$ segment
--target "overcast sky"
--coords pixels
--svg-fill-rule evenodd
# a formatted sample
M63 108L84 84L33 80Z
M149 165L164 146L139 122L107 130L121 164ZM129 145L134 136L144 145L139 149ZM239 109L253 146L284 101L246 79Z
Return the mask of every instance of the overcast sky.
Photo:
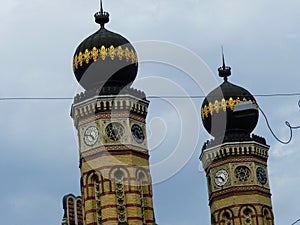
M220 50L222 44L225 49L227 64L232 67L231 82L243 86L255 95L279 93L299 93L300 31L300 2L296 0L279 1L193 0L166 0L154 1L104 0L105 10L110 12L111 22L107 25L107 29L120 33L133 42L140 49L140 43L149 40L163 41L187 52L196 54L200 63L192 68L201 68L198 76L189 74L179 66L145 62L140 64L139 73L135 87L145 90L147 95L205 95L208 88L208 77L203 76L203 69L216 84L223 82L215 73L221 62ZM72 193L79 195L79 177L77 137L69 114L72 100L50 101L41 100L24 101L0 101L1 117L0 121L1 133L0 139L1 151L0 166L1 184L0 193L1 197L0 208L1 224L20 225L30 225L38 223L46 225L60 224L63 214L61 199L65 194ZM67 0L59 1L31 0L27 1L13 0L2 0L0 9L1 21L1 53L0 97L73 97L78 90L78 86L72 71L72 58L76 48L82 40L97 30L99 26L94 23L93 15L99 8L99 1ZM204 141L209 138L200 121L200 109L203 99L172 100L163 98L151 100L148 118L148 131L153 179L161 181L154 185L154 196L155 210L158 224L167 225L202 225L210 223L206 180L198 158ZM300 175L300 131L295 131L293 141L288 145L282 145L272 137L261 115L259 123L254 133L265 137L270 146L269 173L275 219L275 223L288 225L300 218L299 198ZM300 96L292 97L256 97L261 108L265 111L276 134L283 140L287 140L290 132L284 124L286 119L293 125L300 125L298 102ZM151 82L145 85L149 78L167 82L164 87L171 85L178 88L155 89ZM160 179L155 167L159 163L163 169L173 171L169 179ZM180 162L180 169L172 167L181 156L191 159L185 163ZM179 54L171 57L188 64L189 59ZM176 155L171 164L168 157ZM143 59L143 51L139 56ZM161 54L162 49L156 53Z

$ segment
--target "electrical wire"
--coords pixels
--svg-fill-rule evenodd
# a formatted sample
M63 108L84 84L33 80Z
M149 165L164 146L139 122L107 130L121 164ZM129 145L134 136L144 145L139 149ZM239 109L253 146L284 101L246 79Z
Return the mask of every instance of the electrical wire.
M296 223L300 222L300 219L298 219L298 220L291 224L292 225L296 224Z
M29 100L71 100L74 98L66 97L2 97L1 96L0 101L11 101L18 100L16 101Z
M287 120L286 122L285 120L285 125L289 128L290 132L290 136L288 140L289 141L283 141L279 139L272 129L270 125L267 117L263 110L259 107L259 111L261 112L264 117L268 128L275 139L279 142L283 144L289 144L291 142L293 135L293 129L294 129Z
M289 128L290 132L290 136L288 140L287 141L283 141L279 139L277 135L274 133L273 129L272 129L266 114L264 112L261 107L258 108L259 110L262 114L265 119L267 126L273 136L276 140L282 144L288 144L292 141L293 137L293 130L295 130L300 129L300 126L291 126L291 124L287 121L285 121L285 125ZM298 106L300 109L300 99L298 102Z
M286 141L282 141L275 133L271 127L271 126L266 115L260 106L258 109L262 114L265 119L268 128L275 139L279 142L283 144L288 144L292 141L293 135L293 130L300 129L300 126L291 126L289 122L285 120L285 125L289 128L290 138ZM62 100L71 100L74 98L68 97L4 97L0 97L0 101L16 101L37 100L44 100L42 101L49 100L53 101ZM287 97L296 96L300 96L300 93L277 93L275 94L265 94L255 95L253 96L260 97L280 97L289 96ZM151 96L147 97L150 99L167 98L179 98L184 99L188 98L189 99L194 98L192 99L201 98L205 98L205 96ZM300 101L299 99L298 103L299 109L300 107Z
M0 97L0 101L14 101L19 100L17 101L24 100L73 100L73 98L71 97ZM146 98L151 99L167 98L190 99L202 99L206 97L207 96L202 95L196 96L198 95L192 96L171 96L165 95L167 96L149 96ZM291 97L300 96L300 93L274 93L272 94L261 94L253 95L256 97ZM300 106L300 101L299 103L299 108Z
M288 144L292 141L293 135L293 130L300 129L300 126L291 126L289 122L287 121L285 121L285 125L289 128L290 134L290 136L288 140L287 141L283 141L278 138L278 137L274 132L271 127L267 117L265 113L264 112L261 107L259 107L259 111L261 112L265 119L267 126L271 133L277 141L283 144ZM300 107L300 101L299 99L298 103L299 109Z

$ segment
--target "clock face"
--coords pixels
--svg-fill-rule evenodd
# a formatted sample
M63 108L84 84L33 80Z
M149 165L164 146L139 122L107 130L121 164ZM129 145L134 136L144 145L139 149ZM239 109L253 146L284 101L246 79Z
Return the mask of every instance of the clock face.
M107 135L111 140L116 141L120 140L123 136L125 132L125 130L122 124L117 122L112 122L114 123L111 123L107 125L105 130Z
M227 171L223 169L219 170L215 175L215 180L214 178L216 185L220 186L224 186L227 183L229 176Z
M99 135L99 133L98 129L94 126L91 126L87 128L84 133L84 141L86 145L91 146L95 144L98 139Z
M262 185L266 184L267 180L266 174L265 170L261 167L258 167L256 171L256 173L258 180Z
M144 139L144 134L142 129L139 125L135 124L131 127L131 132L133 137L136 142L140 144L143 143Z

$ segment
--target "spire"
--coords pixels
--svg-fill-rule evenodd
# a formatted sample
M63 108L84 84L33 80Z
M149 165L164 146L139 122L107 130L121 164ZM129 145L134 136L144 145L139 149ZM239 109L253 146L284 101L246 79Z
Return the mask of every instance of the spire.
M226 67L225 63L225 60L223 47L222 45L222 59L223 65L223 69L224 71Z
M100 0L100 13L104 14L103 13L103 7L102 0Z
M231 67L226 66L225 61L224 53L223 49L223 45L222 48L222 64L223 62L222 68L221 66L218 70L219 74L219 76L224 78L224 81L227 81L229 76L231 75Z
M104 25L109 22L109 13L104 11L103 8L102 0L100 0L100 12L98 12L94 15L95 19L95 22L99 24L100 24L101 28L104 28Z

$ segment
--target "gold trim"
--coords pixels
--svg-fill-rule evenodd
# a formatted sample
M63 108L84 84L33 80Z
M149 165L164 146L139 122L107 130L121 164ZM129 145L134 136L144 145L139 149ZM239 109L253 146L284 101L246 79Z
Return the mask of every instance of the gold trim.
M243 101L248 101L255 105L258 110L258 106L255 100L248 100L245 98L242 99L244 100L240 100L240 98L235 99L235 100L231 97L227 100L224 99L224 97L221 101L215 100L214 104L210 102L209 105L205 105L201 110L201 115L202 121L210 115L212 116L215 111L217 114L221 111L227 112L225 111L228 109L229 109L233 111L235 106L239 103Z
M80 52L76 54L73 60L73 70L76 71L79 67L83 66L84 63L89 64L90 61L95 61L100 58L104 61L108 56L111 60L115 60L117 57L120 61L124 58L128 63L131 59L132 64L135 64L137 67L138 61L138 59L136 54L134 50L133 49L129 50L127 46L124 50L120 45L117 49L112 45L108 48L107 48L103 45L98 49L94 46L91 51L87 49L83 52Z

